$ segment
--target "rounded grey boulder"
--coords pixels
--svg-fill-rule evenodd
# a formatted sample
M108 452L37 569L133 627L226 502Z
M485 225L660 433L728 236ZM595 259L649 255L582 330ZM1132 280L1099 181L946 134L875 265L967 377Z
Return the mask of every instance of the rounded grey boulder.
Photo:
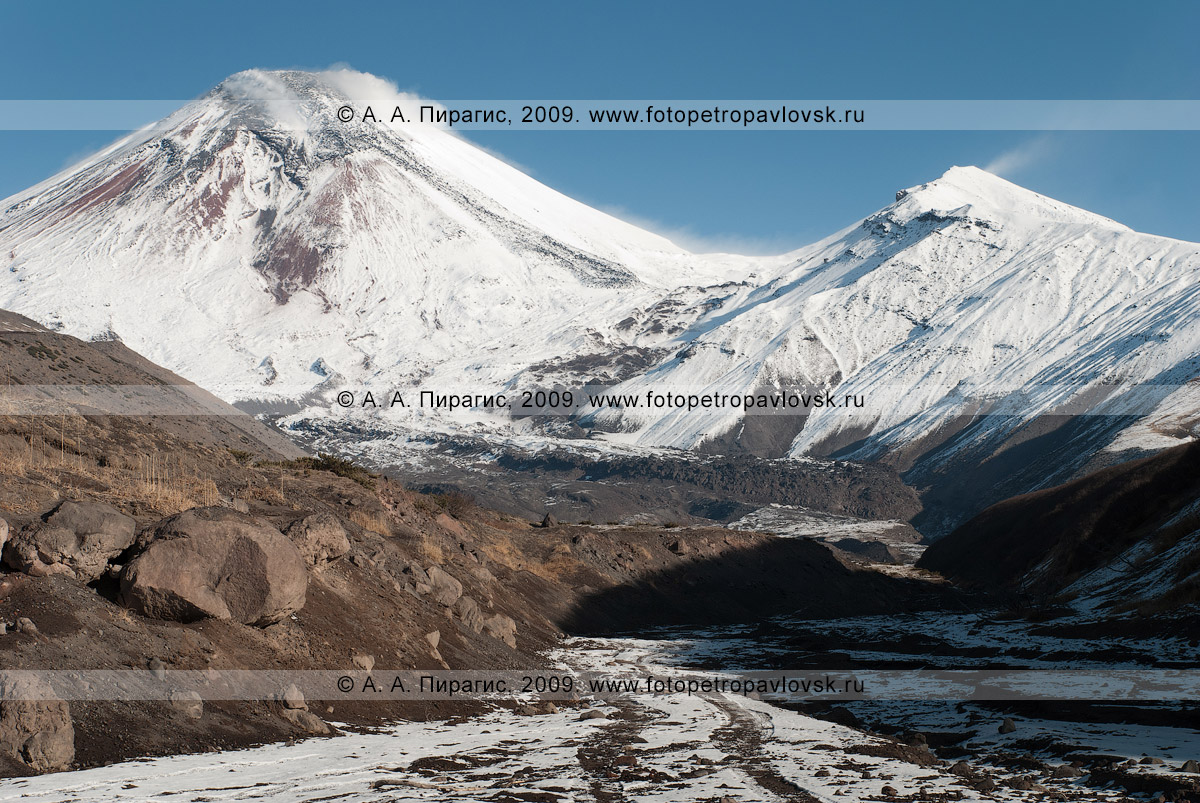
M1084 772L1078 768L1070 764L1063 764L1054 769L1049 777L1057 779L1070 778L1078 778L1083 776Z
M202 696L194 690L176 691L171 693L169 700L173 708L188 717L194 719L200 719L204 712L204 702Z
M280 713L283 718L302 730L315 735L327 734L331 732L330 726L310 711L302 709L283 708Z
M298 520L286 529L286 535L296 544L305 560L310 566L319 567L343 557L350 549L347 531L338 519L330 513L318 513Z
M69 573L86 582L94 581L104 574L109 563L133 543L136 530L136 521L108 504L88 501L64 501L40 521L28 526L10 538L4 549L4 560L10 567L28 574L40 576L63 573Z
M453 609L464 626L476 633L480 633L484 626L484 619L481 611L474 599L469 596L463 595L455 602Z
M502 614L495 614L485 619L483 625L484 631L491 636L506 643L509 647L516 648L516 637L517 627L515 621L509 616Z
M297 546L268 523L236 511L219 508L195 508L167 519L141 540L144 550L122 570L120 603L148 617L186 622L207 618L230 620L263 627L280 621L304 605L308 579L305 562Z
M436 565L430 567L427 572L432 596L437 602L446 607L452 607L462 595L463 589L462 583Z
M55 698L53 691L44 681L22 678L10 681L0 676L0 751L36 771L45 772L66 769L74 760L74 732L68 703Z
M308 708L305 698L302 692L295 683L291 683L283 692L280 698L285 708L293 710L307 710Z

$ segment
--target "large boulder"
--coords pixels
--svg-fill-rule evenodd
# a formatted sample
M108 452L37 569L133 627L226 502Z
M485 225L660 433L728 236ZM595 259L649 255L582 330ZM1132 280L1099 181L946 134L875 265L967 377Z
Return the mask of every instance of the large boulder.
M304 606L308 578L304 558L292 541L264 521L236 511L220 508L196 508L166 519L138 543L145 548L122 572L120 602L148 617L186 622L207 618L230 620L263 627L279 621Z
M66 769L74 761L74 733L68 703L55 698L51 689L44 682L23 677L14 679L6 678L0 672L0 752L37 772L46 772Z
M280 699L285 708L295 710L307 710L308 706L302 691L292 682L283 692Z
M287 528L286 535L296 544L305 560L310 566L319 567L339 559L349 551L350 547L347 531L335 515L328 513L318 513L298 520Z
M469 596L463 595L455 602L453 609L464 626L476 633L480 633L484 626L484 620L482 612L475 600Z
M502 614L496 614L485 619L483 623L483 629L489 635L506 643L509 647L516 648L516 639L517 627L515 621L509 616Z
M422 596L431 592L432 586L428 573L418 564L413 563L405 566L401 572L400 579L404 582L399 588L416 596Z
M279 712L283 718L302 730L315 735L327 734L331 732L330 726L310 711L303 709L284 708Z
M461 582L436 565L428 568L427 575L431 589L430 593L434 600L446 607L452 607L462 595L463 589Z
M6 520L2 517L0 517L0 552L1 554L9 537L9 526Z
M199 719L203 717L204 711L204 701L202 696L194 690L178 691L170 693L169 700L172 707L179 712L192 719Z
M136 527L135 520L107 504L88 501L64 501L40 521L26 527L11 537L4 549L4 560L12 568L32 575L71 574L86 582L98 579L106 570L110 561L118 556L134 542Z

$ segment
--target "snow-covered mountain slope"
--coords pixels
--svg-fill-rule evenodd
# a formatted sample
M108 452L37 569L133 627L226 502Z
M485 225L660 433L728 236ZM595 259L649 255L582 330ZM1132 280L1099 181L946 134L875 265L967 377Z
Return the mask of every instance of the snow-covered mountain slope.
M694 256L661 238L575 202L449 132L429 125L339 122L337 109L361 99L405 100L379 79L347 71L270 73L254 71L234 76L160 125L128 137L88 161L0 204L0 264L7 268L0 283L0 304L82 337L120 336L131 347L232 399L298 397L333 373L357 380L386 370L398 379L425 376L439 366L496 366L489 379L507 379L519 366L562 355L621 350L632 338L611 326L683 286L711 284L745 273L746 258Z
M1026 469L1053 452L1055 460L997 494L1007 496L1071 474L1102 450L1151 450L1193 438L1200 406L1193 382L1200 370L1200 245L1133 232L1110 220L1030 192L975 168L954 168L930 183L897 193L895 203L815 245L775 258L700 255L571 200L445 130L426 125L339 122L336 109L365 97L401 99L391 86L362 73L241 73L169 119L0 205L0 304L75 335L120 338L136 350L231 400L300 401L293 422L359 439L391 431L461 433L534 446L560 434L589 434L599 449L742 449L774 456L831 455L890 460L924 487L963 462L1010 474L1002 452ZM789 409L787 415L749 415L730 405L686 412L666 407L588 409L564 427L565 418L514 420L485 409L381 419L371 411L340 411L330 400L339 388L455 390L488 393L529 385L605 384L612 393L744 394L789 389L829 394L842 408Z
M740 290L736 298L700 321L679 341L687 347L652 371L628 381L619 390L637 393L649 385L745 392L782 386L833 389L840 403L848 393L862 403L861 409L814 409L789 451L796 455L854 445L851 455L870 458L908 447L965 415L990 411L988 429L1012 427L1050 413L1151 412L1163 398L1200 374L1200 245L1136 233L1112 221L1035 194L975 168L952 168L939 180L899 193L898 201L854 226L798 253L785 271L765 284ZM635 443L693 446L740 424L739 410L713 415L625 413L625 426L635 422ZM1134 383L1155 383L1156 389L1134 391Z

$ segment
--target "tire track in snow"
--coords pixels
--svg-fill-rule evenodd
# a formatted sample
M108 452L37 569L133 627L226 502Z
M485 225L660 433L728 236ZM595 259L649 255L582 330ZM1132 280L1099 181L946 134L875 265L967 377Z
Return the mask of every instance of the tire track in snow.
M768 714L748 710L739 706L720 695L704 695L705 699L728 718L728 725L713 731L712 741L730 755L738 756L738 768L764 791L789 803L821 803L821 798L816 797L775 770L763 750L763 741L769 741L774 727Z

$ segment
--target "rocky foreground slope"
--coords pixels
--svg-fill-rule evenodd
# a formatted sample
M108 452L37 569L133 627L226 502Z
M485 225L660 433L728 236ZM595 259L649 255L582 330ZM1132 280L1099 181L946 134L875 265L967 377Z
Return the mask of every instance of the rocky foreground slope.
M897 580L841 563L819 544L716 529L534 525L526 520L486 510L462 495L418 493L336 458L299 455L263 426L222 407L211 417L94 415L56 400L65 386L142 386L156 375L143 364L10 316L0 337L10 371L4 391L17 414L0 417L0 669L494 669L544 666L543 652L565 632L602 632L662 624L746 621L785 611L881 612L934 603L944 592L929 584ZM221 748L330 731L326 720L355 723L471 712L471 707L438 702L385 705L307 701L280 689L278 699L250 702L203 701L185 693L170 701L137 703L99 700L0 701L0 760L7 775L84 766L135 756ZM18 389L43 388L41 403L58 405L34 416Z
M544 666L540 651L554 644L565 627L584 633L684 622L742 621L796 609L878 612L933 601L939 591L848 568L817 544L728 531L561 526L546 528L474 508L461 500L416 494L380 477L367 486L301 464L264 470L285 483L281 499L249 501L246 514L226 507L195 508L158 520L136 520L98 501L64 502L42 515L3 514L10 528L0 595L4 668L357 669L494 669ZM22 740L0 741L14 771L60 769L70 764L71 727L77 765L124 757L211 748L324 732L333 709L318 706L302 717L283 704L206 703L183 699L176 704L73 702L54 708L71 718L50 731L63 741L57 748L35 749ZM465 712L448 704L339 705L336 720L354 723ZM0 722L25 722L27 714L3 703ZM249 467L229 472L233 483L265 469ZM103 489L95 488L71 496L106 499Z

